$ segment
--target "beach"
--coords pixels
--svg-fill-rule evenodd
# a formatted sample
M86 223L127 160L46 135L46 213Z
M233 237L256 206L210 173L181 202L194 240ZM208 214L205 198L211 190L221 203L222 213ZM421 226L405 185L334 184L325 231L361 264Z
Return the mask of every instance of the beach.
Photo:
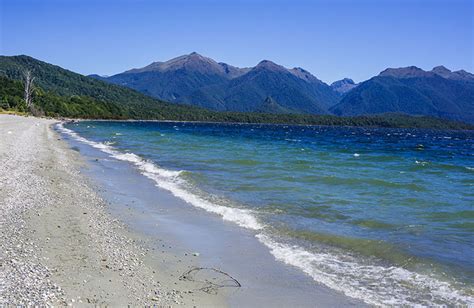
M0 115L0 155L1 159L0 180L1 227L0 252L0 305L112 305L143 305L207 307L272 305L277 308L294 304L301 306L350 306L361 303L317 284L308 276L296 269L277 262L267 249L255 238L255 234L232 223L226 223L218 216L191 207L166 191L157 189L151 181L137 172L128 164L108 159L106 155L57 132L54 128L58 121L31 117Z
M363 209L383 205L388 191L396 198L405 190L418 197L416 205L432 198L430 177L440 181L439 173L457 177L450 192L464 197L463 185L468 182L471 170L465 167L463 140L470 138L468 133L383 130L365 130L346 128L264 126L228 124L91 121L70 122L0 114L0 203L1 215L0 264L0 305L101 305L230 307L325 307L405 305L458 304L471 303L470 272L458 270L472 261L459 256L454 266L449 266L453 256L444 252L449 246L431 245L431 234L414 227L419 218L405 224L389 211L405 210L408 214L420 209L401 199L378 214ZM456 142L456 159L449 165L435 159L444 155L444 149L420 152L418 143L430 148L434 140L439 143ZM469 249L469 245L460 246L465 236L449 220L444 235L438 227L435 237L450 238L450 228L456 228L459 249ZM326 176L349 168L362 173L352 178ZM384 148L395 141L407 150L400 154ZM412 244L413 250L391 244L392 239ZM390 181L373 180L390 171L394 175ZM319 201L314 199L314 183L318 186ZM376 148L365 142L368 138L376 140ZM458 202L459 211L463 215L464 203ZM421 254L416 247L431 247ZM344 198L358 204L353 209ZM297 155L295 162L285 158ZM426 208L426 215L437 209ZM352 194L359 190L362 198Z
M195 293L189 291L197 287L191 282L179 282L178 275L168 276L158 274L158 268L145 245L121 223L106 211L107 204L91 187L86 178L81 175L80 168L84 162L75 151L70 150L60 137L50 126L58 121L0 114L0 202L1 206L0 273L0 305L79 305L83 304L104 305L174 305L178 304L215 306L222 304L219 294ZM162 257L175 265L173 271L184 273L193 263L182 261L186 256L177 257L170 254Z

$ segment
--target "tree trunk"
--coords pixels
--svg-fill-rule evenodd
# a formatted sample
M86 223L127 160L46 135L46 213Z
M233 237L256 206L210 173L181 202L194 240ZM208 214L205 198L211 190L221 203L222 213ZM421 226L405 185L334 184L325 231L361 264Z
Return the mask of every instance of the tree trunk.
M33 92L33 82L35 78L33 78L30 70L26 70L24 73L25 88L24 93L24 97L27 108L32 112L33 110L32 94Z

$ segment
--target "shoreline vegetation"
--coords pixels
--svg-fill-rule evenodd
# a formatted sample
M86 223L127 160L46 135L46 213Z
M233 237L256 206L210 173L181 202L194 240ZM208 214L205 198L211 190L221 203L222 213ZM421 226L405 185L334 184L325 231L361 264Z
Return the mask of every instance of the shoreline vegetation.
M363 123L347 121L335 122L328 121L301 123L297 121L289 122L254 122L250 121L246 122L238 121L184 120L150 119L141 119L87 118L74 118L58 116L44 116L46 115L37 116L38 118L53 119L66 122L91 121L135 122L161 122L178 123L227 124L253 125L310 126L345 127L374 128L389 128L412 129L456 130L474 130L474 125L461 122L451 121L428 117L418 117L394 114L394 115L373 116L363 117L367 121ZM0 114L14 115L26 117L35 116L28 112L24 112L13 110L8 110L0 109ZM405 121L404 124L399 124L398 121Z
M445 120L441 120L440 125L434 125L428 124L424 125L416 120L409 122L417 126L411 126L410 124L401 126L390 126L390 120L383 118L382 119L389 122L383 122L387 125L368 124L370 125L332 124L308 124L298 123L278 122L274 123L268 122L246 122L230 121L226 122L218 121L207 121L173 120L157 120L149 119L151 120L133 119L98 119L76 118L58 118L58 120L68 122L91 121L97 121L128 122L151 122L174 123L186 123L211 124L258 125L267 125L290 126L315 126L338 127L371 128L384 128L417 129L449 130L464 130L469 131L474 130L474 125L470 125L462 122L454 122L449 125L446 125ZM413 118L415 117L407 116L409 118ZM25 114L26 117L29 114ZM399 115L395 115L396 118Z
M34 106L34 115L58 118L84 119L95 120L141 120L230 123L339 126L370 127L450 129L459 130L474 130L474 125L461 122L425 116L413 116L401 114L387 114L347 117L332 115L291 114L248 112L218 112L191 106L165 102L145 95L130 89L78 74L27 56L18 56L10 57L0 56L0 109L9 112L27 113L30 109L24 98L24 72L30 72L34 77L34 88L31 96Z

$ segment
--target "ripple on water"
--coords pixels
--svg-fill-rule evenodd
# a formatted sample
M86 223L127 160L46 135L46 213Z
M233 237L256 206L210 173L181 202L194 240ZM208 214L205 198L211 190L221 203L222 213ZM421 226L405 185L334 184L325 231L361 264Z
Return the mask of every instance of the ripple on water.
M78 138L93 138L94 146L132 163L147 176L155 180L158 186L173 191L176 196L240 225L256 231L275 257L306 272L317 281L346 294L377 305L435 305L473 303L472 293L464 292L472 283L459 288L454 280L454 264L464 273L471 264L461 252L472 251L473 216L472 205L473 196L472 133L411 130L338 128L184 123L133 123L93 122L94 129L83 122L74 126L79 132ZM108 140L119 141L113 148L103 142ZM442 264L443 271L433 270L433 264Z

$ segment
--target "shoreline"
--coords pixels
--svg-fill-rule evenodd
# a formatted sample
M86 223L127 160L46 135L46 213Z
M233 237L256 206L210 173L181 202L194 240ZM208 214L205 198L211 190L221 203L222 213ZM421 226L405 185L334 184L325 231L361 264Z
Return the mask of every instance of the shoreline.
M82 174L81 169L85 167L85 162L78 152L73 151L51 127L59 121L8 115L0 115L0 134L5 137L0 140L1 163L0 176L1 187L2 233L0 244L0 262L1 266L0 285L0 305L159 305L214 306L222 304L222 296L188 292L200 285L193 282L183 283L179 288L175 286L174 277L160 274L159 260L170 259L175 271L182 272L196 265L196 261L191 259L187 262L177 262L178 257L170 254L160 258L152 257L155 253L142 241L140 235L133 232L124 224L107 212L108 203L91 186L89 179Z
M377 303L325 281L321 282L307 266L287 257L289 247L270 241L258 228L242 228L239 222L225 217L222 211L213 211L198 205L166 185L166 180L151 176L146 172L173 172L154 165L143 165L144 161L133 153L120 153L108 145L87 140L59 125L59 121L36 118L0 115L0 160L0 200L2 236L0 242L0 305L93 305L226 306L270 306L275 307L300 306L364 306Z
M191 176L194 158L189 156L188 149L192 152L195 148L195 142L179 143L180 135L175 136L172 148L161 145L162 155L154 155L153 145L148 152L147 144L153 144L155 139L147 140L147 131L159 131L161 136L174 134L173 124L156 124L128 125L112 122L104 124L89 122L80 124L59 125L55 128L64 134L85 157L96 157L97 161L89 159L93 166L98 165L95 172L90 172L93 177L101 177L100 173L109 174L104 182L115 182L108 189L112 198L121 193L132 195L138 191L151 197L138 196L139 204L149 205L142 209L148 216L143 225L151 225L164 216L162 212L154 213L158 208L172 218L173 224L166 232L173 235L177 232L187 233L182 242L186 242L190 238L195 238L196 228L188 228L193 225L198 228L204 224L206 231L210 229L217 233L224 233L228 220L251 230L250 234L257 238L271 253L278 262L271 258L266 263L275 267L294 266L311 277L316 282L339 292L335 297L343 295L362 300L375 305L397 302L402 303L413 302L406 294L411 294L411 290L429 284L437 300L449 302L455 299L462 303L470 301L459 285L461 294L449 286L450 282L435 274L423 275L405 268L405 263L394 267L380 259L370 260L362 256L358 257L336 249L327 251L324 246L300 246L299 241L279 237L261 215L250 207L234 205L231 199L226 200L213 200L213 195L208 195L195 186ZM241 258L237 264L237 268L229 268L229 262L222 262L224 269L239 279L247 279L251 275L242 272L242 265L265 259L265 252L258 257L248 260ZM209 216L218 216L222 221L216 224L208 219L198 219L198 215L203 209L207 211ZM217 250L211 246L212 256L226 257L230 252ZM203 242L208 239L194 239L195 248L191 250L201 252ZM215 155L213 148L214 143L210 141L208 159L219 157L219 151ZM370 285L380 279L382 283L374 289L367 292L366 283ZM239 239L231 237L220 245L238 243L243 246ZM123 175L130 184L139 181L141 185L123 185L119 179ZM396 281L403 281L403 284L392 285L389 280L384 280L387 276ZM180 148L184 153L167 155L166 150L173 151ZM259 276L268 276L276 269L270 269ZM116 174L107 171L122 168L126 169ZM155 225L150 231L158 236L164 232L154 231ZM245 232L232 230L232 234L241 234L240 239ZM208 237L215 241L220 237L213 234ZM206 170L207 165L200 165L197 170ZM281 293L291 294L293 290L282 290ZM164 195L173 195L167 200L162 200ZM251 281L244 281L245 286L253 285ZM184 207L181 212L175 213L180 206ZM200 131L200 126L191 126L196 130ZM236 250L233 255L240 255L241 251ZM255 250L262 247L257 245L250 250ZM324 271L326 266L335 270ZM160 227L165 221L156 225L156 229ZM453 292L443 292L447 287ZM248 237L245 241L252 242L252 238ZM189 211L190 206L198 211ZM183 219L192 216L192 221ZM405 283L410 286L415 288L405 288ZM142 178L148 178L152 185L146 181ZM140 176L128 176L134 173ZM185 230L176 230L177 226ZM213 171L213 164L208 167ZM272 280L269 285L276 284Z
M2 236L0 240L0 305L139 305L216 307L229 306L269 306L282 307L294 304L298 306L351 306L364 304L314 282L311 278L297 269L277 261L255 237L254 233L202 210L191 207L163 190L157 189L153 183L124 162L108 159L106 154L85 145L76 144L52 128L60 121L9 115L0 115L0 147L2 162L0 171L2 222Z
M152 240L156 238L164 240L154 247L161 251L168 251L179 257L196 251L200 256L198 260L202 267L219 269L234 277L242 284L241 288L228 287L219 289L225 296L226 303L232 306L254 307L260 305L278 307L285 307L293 305L304 307L313 307L315 302L320 306L366 306L363 302L346 296L319 283L298 268L277 260L268 248L256 237L257 231L250 228L243 228L234 222L228 221L221 216L190 204L174 195L171 191L161 188L153 179L143 175L132 163L111 157L108 152L95 147L81 137L65 133L64 137L88 162L88 168L83 172L92 179L104 198L111 201L110 209L113 216L117 217L143 236Z

